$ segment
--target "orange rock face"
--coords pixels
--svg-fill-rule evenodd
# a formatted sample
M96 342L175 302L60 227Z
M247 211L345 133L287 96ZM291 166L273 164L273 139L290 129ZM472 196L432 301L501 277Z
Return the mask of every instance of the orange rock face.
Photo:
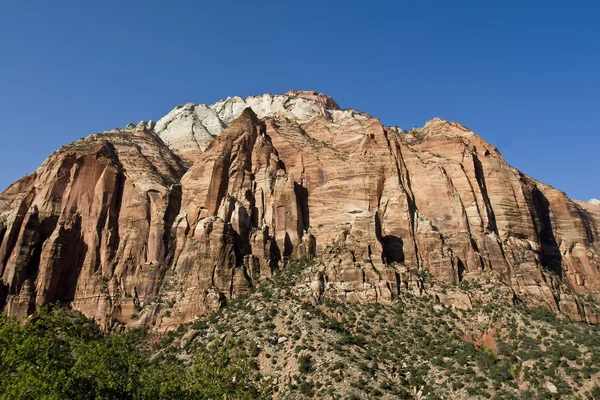
M0 308L21 318L34 311L36 304L62 302L100 321L108 330L118 322L129 326L150 325L166 330L219 308L227 300L243 294L284 266L286 257L316 257L318 261L306 286L308 295L318 298L329 296L352 301L389 301L404 291L422 292L421 274L432 275L438 283L456 284L464 280L490 280L507 287L509 295L528 303L544 305L578 320L597 323L598 317L582 300L583 295L600 299L600 206L572 201L564 193L540 183L507 165L498 150L462 125L437 119L409 132L382 126L378 119L351 110L341 110L331 98L315 92L290 92L286 96L303 99L301 120L280 112L268 113L263 102L245 100L262 108L263 119L247 107L201 152L196 151L192 160L181 160L182 149L167 146L148 123L90 136L54 152L33 175L19 180L0 195ZM468 307L470 300L456 297L461 307ZM183 143L170 131L169 143ZM287 100L276 98L283 111ZM444 302L454 303L453 296L446 295Z
M286 93L287 96L293 96L307 99L312 100L323 105L327 109L339 110L339 107L335 101L330 97L321 93L314 91L298 91L292 90Z

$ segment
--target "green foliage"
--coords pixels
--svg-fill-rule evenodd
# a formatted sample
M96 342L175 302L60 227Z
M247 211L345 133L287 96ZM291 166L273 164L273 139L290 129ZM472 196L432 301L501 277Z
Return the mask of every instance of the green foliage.
M302 355L298 360L298 368L300 372L304 374L307 373L312 372L314 369L312 356L308 355Z
M343 323L339 322L337 319L333 318L327 318L327 320L321 323L321 327L342 333L346 333L346 329Z
M197 351L191 365L186 370L175 361L150 361L142 345L146 342L145 333L141 331L130 331L108 335L103 335L95 323L74 312L57 308L40 310L39 315L25 324L5 315L0 315L0 400L37 399L51 400L74 399L96 400L181 399L253 399L268 398L268 390L255 386L253 378L257 377L256 366L240 340L213 346Z
M600 386L596 385L595 385L592 390L588 393L590 399L596 399L600 398Z
M548 309L544 307L534 307L529 310L530 315L534 320L548 322L548 323L552 323L556 320L556 316L553 312Z
M4 316L0 321L0 399L212 399L216 400L270 398L269 387L261 387L257 382L270 382L280 399L324 398L388 398L411 399L420 391L423 398L492 398L496 399L539 398L600 398L600 387L594 385L600 370L600 327L578 323L559 317L543 308L527 308L508 299L491 287L473 281L459 285L451 290L472 294L473 310L454 310L442 306L426 293L419 295L404 292L388 305L346 301L326 296L318 301L307 301L296 288L307 280L311 260L290 260L287 266L255 289L230 301L219 311L164 335L162 341L150 340L140 331L103 335L95 324L75 313L58 310L44 311L30 323L22 324ZM412 273L426 285L435 283L432 277L413 269ZM493 332L496 347L486 348L481 339ZM484 289L492 301L483 302L476 299ZM256 366L258 360L270 376L261 377ZM545 382L553 382L559 393L550 394ZM527 383L527 391L519 388L520 382Z
M199 351L194 359L194 363L190 371L190 384L189 391L193 394L192 398L207 399L227 398L245 400L255 399L260 398L260 393L258 389L252 385L248 378L252 375L255 367L246 354L238 349L231 348L226 351L218 351L214 348L207 351Z
M342 337L338 342L339 345L345 345L362 346L366 344L366 341L363 335L354 335L346 334L342 336Z

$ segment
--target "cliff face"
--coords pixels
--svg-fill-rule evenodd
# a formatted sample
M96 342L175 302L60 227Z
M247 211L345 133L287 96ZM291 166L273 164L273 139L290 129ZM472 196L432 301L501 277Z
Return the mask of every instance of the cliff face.
M444 285L483 280L507 287L506 295L531 304L543 304L576 319L596 323L599 316L582 298L600 299L600 205L575 202L562 193L523 174L506 164L498 150L460 124L437 119L409 132L382 126L379 120L354 110L341 110L333 100L315 92L291 92L285 95L231 98L211 106L189 104L175 109L156 124L146 123L90 136L54 152L35 173L18 181L0 195L0 308L23 318L39 304L63 302L110 327L117 321L132 326L144 324L167 330L213 310L271 276L290 257L316 257L318 261L306 283L306 295L317 299L329 296L355 301L388 301L405 291L434 294L450 306L469 307L470 298L454 298ZM423 274L430 274L438 284L424 287Z

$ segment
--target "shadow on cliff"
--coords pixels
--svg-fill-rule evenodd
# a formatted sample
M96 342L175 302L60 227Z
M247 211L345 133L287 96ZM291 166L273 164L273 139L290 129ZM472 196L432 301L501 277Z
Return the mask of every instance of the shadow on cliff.
M78 215L71 226L67 228L60 226L61 232L60 237L64 238L58 245L67 251L60 251L60 258L54 261L53 269L46 299L46 303L50 303L59 302L68 304L74 300L78 282L88 250L88 246L83 239L82 230L81 226L82 222L81 216Z
M388 264L395 263L401 263L405 261L405 257L403 248L404 246L403 240L399 237L391 235L381 237L381 241L383 248L383 252L384 262Z
M403 240L401 237L393 235L382 235L381 222L378 213L375 216L375 232L376 236L383 248L382 261L387 264L398 263L402 263L405 261L404 244Z
M561 252L555 236L551 216L550 203L544 194L538 188L534 188L531 194L531 198L535 214L533 219L538 233L539 241L541 246L540 259L541 264L547 269L557 274L562 277L563 269Z
M25 269L25 279L19 285L18 291L20 292L22 286L25 281L36 282L38 276L41 260L41 256L44 244L54 231L57 225L58 220L58 216L52 216L37 222L37 239L33 247L32 255ZM35 301L32 301L27 312L29 315L35 311Z
M7 284L6 284L0 280L0 311L4 310L4 306L5 306L9 288Z
M0 245L1 247L6 231L6 226L3 225L0 220Z
M486 227L489 231L494 232L498 234L496 218L494 211L492 207L488 192L487 187L483 165L475 153L474 152L473 157L475 175L476 179L480 188L483 198L488 221L488 226Z
M304 230L308 230L310 218L309 217L308 194L308 189L299 184L294 181L294 189L297 202L301 216L303 227Z

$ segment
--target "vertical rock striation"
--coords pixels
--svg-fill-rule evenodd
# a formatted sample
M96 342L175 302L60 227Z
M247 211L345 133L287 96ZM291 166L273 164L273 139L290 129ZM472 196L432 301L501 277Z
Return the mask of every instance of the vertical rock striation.
M54 152L35 173L16 182L0 195L0 308L21 318L31 313L37 304L62 302L100 321L107 330L119 322L129 326L150 325L167 330L219 308L224 302L246 292L284 266L288 257L318 257L307 281L307 292L316 299L329 296L352 301L389 301L404 291L423 292L423 277L430 274L436 281L450 286L465 281L487 280L508 287L507 294L530 304L546 306L579 320L596 323L598 317L583 298L600 298L600 206L576 201L508 166L497 149L460 124L437 119L409 132L383 126L377 118L352 110L341 110L332 99L316 91L228 99L210 106L189 104L175 109L156 124L146 122L88 137ZM447 295L445 303L470 303Z

